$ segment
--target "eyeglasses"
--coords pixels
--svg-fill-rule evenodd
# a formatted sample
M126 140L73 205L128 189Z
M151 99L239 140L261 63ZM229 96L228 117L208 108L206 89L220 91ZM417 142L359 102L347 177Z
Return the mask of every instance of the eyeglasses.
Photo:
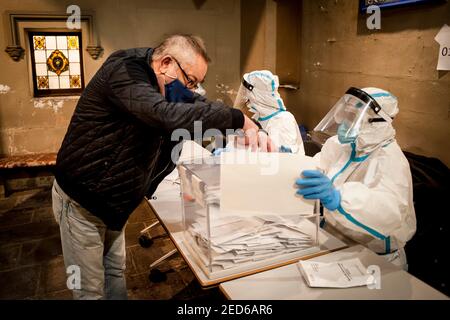
M178 61L173 56L172 58L177 64L182 73L186 80L186 87L189 89L194 89L194 90L198 88L198 83L190 78L187 74L183 69Z

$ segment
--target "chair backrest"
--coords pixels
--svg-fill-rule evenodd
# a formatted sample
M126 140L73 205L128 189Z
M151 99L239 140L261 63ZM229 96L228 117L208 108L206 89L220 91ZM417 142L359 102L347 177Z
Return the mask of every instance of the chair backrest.
M425 157L408 152L404 153L410 165L413 181L414 204L417 222L417 230L415 235L407 244L405 248L407 255L409 272L415 276L448 295L450 294L449 285L450 285L448 271L450 269L447 244L449 240L449 215L450 211L448 205L447 200L450 195L449 189L450 169L438 159Z

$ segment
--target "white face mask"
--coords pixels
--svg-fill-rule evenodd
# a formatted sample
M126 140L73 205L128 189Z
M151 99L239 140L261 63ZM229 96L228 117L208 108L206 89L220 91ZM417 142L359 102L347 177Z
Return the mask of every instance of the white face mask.
M260 118L260 114L258 110L255 108L251 106L253 105L249 102L247 102L247 107L250 112L253 113L252 119L257 120Z

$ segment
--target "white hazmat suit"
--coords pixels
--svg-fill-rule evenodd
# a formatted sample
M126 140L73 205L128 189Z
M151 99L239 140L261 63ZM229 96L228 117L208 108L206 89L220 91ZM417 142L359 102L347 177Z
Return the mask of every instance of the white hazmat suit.
M294 153L299 153L304 154L304 148L302 139L297 122L293 114L287 111L282 99L278 92L279 82L278 77L269 71L264 70L262 71L255 71L245 74L235 102L235 107L240 108L247 107L254 115L252 118L260 123L262 127L269 135L273 143L279 148L283 147L290 150Z
M407 160L395 139L395 131L390 121L386 121L370 109L364 114L359 114L360 123L352 127L353 141L346 143L340 143L347 140L339 136L334 136L327 140L320 153L315 156L320 163L320 167L341 195L340 203L337 209L333 211L324 208L325 223L331 225L352 239L364 245L375 252L383 255L391 262L406 269L407 265L406 256L403 248L416 232L416 220L413 199L412 179L409 164ZM398 105L396 97L386 91L375 88L364 88L363 91L371 96L389 117L393 118L398 112ZM324 120L314 130L324 131ZM331 116L336 117L336 110Z

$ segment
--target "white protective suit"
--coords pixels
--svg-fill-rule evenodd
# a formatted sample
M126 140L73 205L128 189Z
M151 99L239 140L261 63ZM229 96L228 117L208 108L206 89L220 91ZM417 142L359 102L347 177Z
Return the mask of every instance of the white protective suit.
M255 71L245 74L235 102L235 107L240 108L247 107L250 111L254 113L253 119L259 122L264 130L267 131L273 143L279 148L282 146L289 149L294 153L298 153L305 154L304 149L303 142L297 122L293 114L287 111L282 99L278 92L279 82L278 77L269 71L264 70L262 71Z
M341 144L336 135L326 141L320 153L315 156L320 162L320 167L331 180L341 195L341 202L337 210L331 212L324 208L324 214L325 224L330 224L348 237L364 245L376 253L384 255L386 259L397 265L407 269L407 262L404 247L407 241L411 239L416 230L416 220L413 199L412 179L409 164L407 160L395 139L395 131L390 122L366 122L361 129L354 143ZM397 99L389 93L380 89L365 87L364 91L373 97L387 114L393 118L398 112Z

